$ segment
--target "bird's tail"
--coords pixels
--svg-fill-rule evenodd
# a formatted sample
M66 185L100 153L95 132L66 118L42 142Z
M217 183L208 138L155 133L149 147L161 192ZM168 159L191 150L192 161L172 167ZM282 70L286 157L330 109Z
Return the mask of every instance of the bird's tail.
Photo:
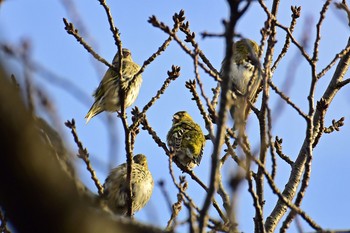
M250 109L248 109L249 107L247 101L244 97L238 97L236 100L234 105L230 110L231 115L234 121L234 123L233 130L236 131L237 129L239 136L243 134L245 130L247 118L248 114Z
M91 119L92 118L102 112L102 109L95 103L94 103L88 112L85 117L86 119L86 125Z

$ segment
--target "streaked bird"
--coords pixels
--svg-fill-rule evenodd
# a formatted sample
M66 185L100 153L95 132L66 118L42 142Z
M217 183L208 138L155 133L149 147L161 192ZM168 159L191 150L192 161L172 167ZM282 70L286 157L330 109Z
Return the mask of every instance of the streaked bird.
M245 127L248 116L251 109L248 102L249 101L253 104L257 99L257 93L261 84L260 66L258 68L258 63L259 47L257 43L252 40L248 39L242 39L233 44L233 53L231 62L232 66L231 72L229 73L229 77L232 81L232 85L230 89L231 93L235 93L235 98L231 99L230 113L234 121L234 128L235 130L239 129L241 131ZM226 74L223 73L225 72L224 68L228 62L226 57L222 63L220 73L222 77Z
M167 135L167 142L168 146L174 150L175 154L175 159L190 170L192 170L195 166L200 164L205 144L205 137L202 131L200 126L194 122L191 116L185 111L179 111L173 115L173 120L172 126Z
M150 199L153 191L154 186L154 182L151 173L148 168L147 159L145 155L141 154L138 154L133 157L133 161L131 173L131 183L132 191L131 189L132 203L132 215L144 207ZM128 196L127 192L128 188L127 175L127 165L128 164L124 163L111 170L110 174L106 179L104 185L104 192L102 196L103 199L106 200L107 205L115 214L122 215L126 215L128 208Z
M110 68L108 69L99 85L93 94L95 101L85 117L87 124L91 118L104 111L115 112L121 110L121 98L119 95L119 91L121 87L125 94L123 98L124 100L125 108L131 106L135 101L139 93L140 88L142 83L142 76L140 75L134 77L140 69L140 66L132 61L131 53L128 49L124 48L122 50L122 58L121 62L122 66L122 77L119 77L119 74L114 70ZM117 71L120 67L119 60L119 54L117 53L113 60L113 65L117 66Z

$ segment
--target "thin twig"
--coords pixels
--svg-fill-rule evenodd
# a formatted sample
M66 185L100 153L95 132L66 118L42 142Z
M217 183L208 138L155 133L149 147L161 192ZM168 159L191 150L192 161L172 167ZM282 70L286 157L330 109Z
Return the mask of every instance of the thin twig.
M65 25L65 30L66 30L68 34L73 35L76 39L91 55L97 60L101 62L107 66L112 69L116 69L115 68L112 64L108 63L105 59L99 56L85 40L79 34L78 30L74 27L73 23L68 22L68 20L64 18L63 17L63 21Z
M346 0L342 0L342 2L341 3L335 2L334 3L334 4L338 9L343 10L344 10L347 15L348 20L348 24L350 27L350 9L346 2Z
M216 38L218 37L220 38L226 36L222 33L213 33L205 32L205 31L201 33L202 39L204 39L208 37L212 37Z
M119 55L119 59L118 63L121 64L122 54L122 42L120 38L120 36L119 29L115 26L113 18L111 14L111 12L105 0L98 0L104 9L106 13L110 27L110 31L112 32L115 43L116 47L117 45ZM116 70L119 75L119 77L122 77L122 66L119 66Z
M182 41L177 35L175 31L170 30L170 28L162 22L160 22L154 15L150 17L149 22L155 27L160 29L164 32L166 33L174 39L187 54L191 56L192 60L193 58L194 60L195 54L191 52L191 51ZM219 74L207 67L201 62L198 62L198 64L203 70L217 81L220 81L221 79L219 76ZM181 18L181 22L183 22L185 19L184 12L182 9L178 15L179 16L180 14Z
M176 181L172 166L173 157L173 153L171 153L168 159L169 163L168 162L169 172L170 174L173 182L176 187L177 187L178 191L177 199L178 199L172 206L172 213L170 218L167 224L166 230L169 231L173 231L176 225L176 219L182 208L182 204L185 191L187 188L187 182L185 181L185 177L181 178L180 176L180 184ZM182 178L182 182L181 180Z
M294 37L289 29L290 28L288 28L277 22L276 21L276 26L284 30L287 34L291 40L293 44L297 47L303 56L309 64L312 64L313 62L312 58L309 56L305 50Z
M199 47L198 43L195 40L195 33L190 30L188 21L185 22L187 23L182 23L180 29L181 31L185 33L186 37L185 41L189 43L193 46L195 54L196 55L197 53L202 60L208 67L210 69L216 73L218 74L219 73L215 68L210 62L202 51ZM193 59L196 60L196 59L197 58Z
M196 81L194 80L188 80L190 81L186 81L185 85L190 91L193 97L193 98L191 99L195 101L200 112L205 122L205 126L209 133L210 137L211 140L214 141L214 131L212 123L207 113L205 112L204 107L200 99L196 90Z
M341 117L337 122L334 118L332 121L332 125L323 129L324 132L328 134L333 132L335 131L339 131L340 129L340 127L344 126L344 122L345 118L343 117Z
M79 138L76 130L75 121L73 118L70 122L68 119L65 123L65 126L72 130L71 131L75 142L78 147L78 152L77 157L81 159L85 162L87 170L90 172L91 177L94 182L94 183L98 190L98 194L101 196L103 193L103 187L99 181L94 170L91 165L89 158L89 154L87 149L83 147L83 145Z
M172 206L170 196L167 189L165 187L165 182L163 179L158 181L158 185L160 188L161 192L163 195L165 199L170 212L171 214L172 210Z
M279 90L277 86L274 85L272 81L268 81L268 83L272 89L273 90L274 90L276 94L277 94L288 104L294 109L298 112L298 114L304 118L305 120L309 119L309 115L308 117L295 103L291 101L289 97L285 95L282 91Z
M317 102L317 109L320 113L319 124L320 126L317 134L314 139L313 145L313 148L315 148L319 141L324 131L323 132L325 116L327 109L329 106L324 99L321 98L321 100Z
M282 159L288 164L292 167L294 163L289 157L290 156L285 155L282 151L282 141L283 143L282 137L280 140L278 136L276 136L274 146L276 150L277 153L281 159Z
M156 102L165 91L166 89L172 81L175 81L180 75L180 70L181 70L179 66L176 66L172 65L171 69L172 70L167 72L168 76L159 90L158 90L156 95L152 97L150 101L144 106L141 112L139 110L137 107L134 108L132 112L133 116L134 116L132 125L130 125L130 129L134 129L140 122L145 115L147 110Z
M319 20L317 24L316 25L316 38L314 43L313 54L312 60L315 62L318 61L319 44L321 39L321 27L323 22L325 18L326 13L329 8L330 4L333 1L331 0L326 0L324 4L323 3L322 11L321 9Z
M277 67L279 63L285 55L287 53L288 49L290 46L290 39L288 35L286 35L286 37L284 45L280 53L274 63L272 67L271 66L271 71L274 72L274 71ZM300 16L301 9L300 5L299 7L295 6L291 6L292 16L292 20L289 27L290 32L293 33L294 29L296 25L297 20Z
M349 53L350 49L350 45L347 46L347 47L337 54L335 56L331 62L320 72L317 75L317 77L318 79L322 77L335 65L337 60L342 58L344 56Z

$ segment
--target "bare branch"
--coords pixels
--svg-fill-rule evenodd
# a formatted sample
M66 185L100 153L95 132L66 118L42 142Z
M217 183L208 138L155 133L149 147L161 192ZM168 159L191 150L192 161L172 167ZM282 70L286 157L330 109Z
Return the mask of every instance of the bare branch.
M350 9L346 2L346 0L342 0L342 2L340 3L335 2L334 5L335 3L335 5L338 9L343 10L346 12L348 20L348 24L350 27Z
M162 30L162 31L166 33L174 39L187 54L191 56L192 59L195 59L195 55L182 41L177 35L175 31L170 30L170 28L162 22L158 21L158 19L154 16L150 17L149 21L153 26L158 28ZM212 70L204 65L202 62L198 62L198 64L203 70L217 81L221 80L218 73L216 73ZM182 9L179 14L175 14L178 15L175 17L179 17L179 21L182 22L185 20L184 12ZM175 15L173 18L174 19Z
M348 46L340 52L337 54L335 56L331 62L320 72L317 75L317 77L318 79L322 77L336 64L337 60L342 58L344 56L350 52L350 45Z
M329 8L330 4L332 0L326 0L324 4L320 13L320 17L318 22L316 26L316 38L314 44L314 51L312 59L314 62L318 61L318 55L319 45L321 38L321 27L323 22L325 18L326 13Z
M325 127L323 131L328 134L333 132L336 131L340 131L340 127L344 126L344 122L345 118L343 117L341 117L337 122L334 118L332 121L332 125L326 128Z
M73 23L68 22L68 20L64 18L63 17L63 21L65 25L65 30L66 30L68 34L73 35L80 44L97 60L101 62L110 68L115 69L115 67L109 63L103 58L99 56L85 40L79 34L78 30L74 27Z
M75 121L73 118L70 122L69 120L65 122L66 127L70 128L75 142L78 147L78 152L77 157L81 159L85 162L87 170L90 172L91 178L94 182L94 183L98 190L99 195L101 196L103 193L103 187L99 181L94 170L91 165L89 158L89 154L87 149L83 147L83 145L79 138L76 130Z
M190 30L188 21L185 22L187 23L182 23L180 29L181 31L185 33L186 37L185 41L191 43L191 44L194 48L195 54L198 54L199 56L202 60L208 67L209 69L213 71L217 74L219 73L215 68L210 62L199 47L198 43L195 40L195 33ZM195 57L194 61L196 62L197 59Z
M105 0L99 0L100 3L104 9L106 13L110 27L111 32L112 32L115 43L116 47L117 45L119 55L119 59L118 63L121 64L122 54L122 42L120 38L120 36L119 29L115 26L111 12ZM122 77L122 66L118 66L118 70L117 68L116 71L119 75L119 77ZM120 105L123 106L123 104Z
M279 63L286 54L290 45L290 39L288 35L286 35L286 37L284 45L281 51L276 60L271 68L271 71L274 72L274 71L277 67ZM296 25L297 20L300 16L301 12L301 7L293 6L291 6L292 16L292 20L289 27L289 30L292 34L294 30Z
M279 155L281 159L282 159L288 164L292 167L294 163L289 157L290 156L285 155L282 151L282 142L283 142L282 138L280 139L276 136L274 145L276 149L277 154Z
M309 64L313 64L313 60L312 59L307 53L304 49L294 37L291 32L290 29L277 22L276 21L276 26L284 30L287 34L291 40L293 44L297 47L303 56Z
M291 101L289 97L286 96L283 92L278 89L278 87L274 85L272 81L269 81L268 83L272 89L273 90L274 90L276 94L277 94L288 104L294 109L298 112L298 114L304 118L305 120L309 119L309 115L308 117L296 104Z
M131 112L133 115L133 124L129 126L130 130L134 130L140 123L140 122L145 115L147 111L160 97L164 93L166 89L172 81L175 81L180 75L180 67L172 65L171 69L172 70L167 72L168 76L164 82L162 86L157 92L157 94L153 97L151 99L143 108L141 112L139 110L136 106Z
M186 81L186 88L188 88L192 94L193 96L192 100L196 100L195 101L200 112L205 122L206 129L208 130L210 137L211 140L214 141L214 132L212 123L208 115L205 111L202 103L196 91L196 82L194 79L193 81L189 80L190 81Z

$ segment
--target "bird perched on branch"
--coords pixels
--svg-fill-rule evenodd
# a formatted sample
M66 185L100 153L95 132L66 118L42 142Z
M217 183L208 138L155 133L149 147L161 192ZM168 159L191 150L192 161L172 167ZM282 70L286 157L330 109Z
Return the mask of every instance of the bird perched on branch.
M190 170L194 168L195 166L200 164L205 144L205 137L199 125L195 123L190 115L185 111L179 111L173 115L173 122L172 126L167 135L167 142L168 146L174 150L175 155L175 159L184 166Z
M142 81L142 76L140 75L134 77L136 73L140 70L140 66L133 61L131 56L131 52L127 49L123 47L122 52L121 66L122 72L122 77L120 77L117 71L120 67L119 60L119 53L116 54L113 60L113 64L116 68L115 70L111 68L108 69L99 85L93 94L95 101L85 117L87 122L88 123L91 118L104 111L115 112L121 110L121 98L125 99L124 100L125 109L126 108L132 105L135 101L139 93ZM120 87L125 95L122 97L120 95Z
M150 199L153 191L154 186L154 182L151 174L148 168L147 159L145 155L141 154L138 154L133 157L133 161L131 173L131 183L132 191L131 189L132 203L132 215L144 207ZM123 163L117 167L112 170L109 175L106 179L104 185L104 192L102 197L106 202L108 206L115 214L122 215L126 215L128 210L128 196L127 189L128 191L127 172L127 163Z
M261 71L258 58L259 54L259 47L257 43L249 39L241 39L233 44L232 56L231 63L232 63L231 70L228 75L232 81L232 85L230 89L232 98L229 98L231 102L230 108L230 112L234 122L234 129L241 131L245 127L247 118L251 108L250 107L249 102L253 104L256 100L258 91L261 84ZM229 72L224 69L225 68L229 59L225 58L222 63L220 74L223 78L225 76L225 72Z

